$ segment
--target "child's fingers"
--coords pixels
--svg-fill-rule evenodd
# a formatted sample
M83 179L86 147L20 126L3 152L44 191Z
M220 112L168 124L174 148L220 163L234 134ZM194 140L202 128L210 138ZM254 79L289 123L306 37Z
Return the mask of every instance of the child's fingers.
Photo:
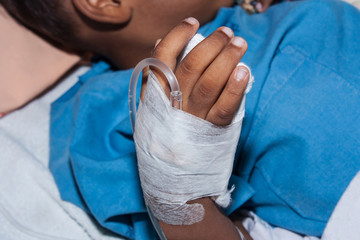
M211 108L217 100L219 96L223 90L232 73L234 69L241 59L245 53L247 49L247 44L245 40L239 37L235 37L221 52L215 59L202 75L193 88L188 101L187 105L189 112L194 114L201 118L205 118Z
M216 102L210 110L205 119L206 120L216 125L224 126L230 124L240 104L249 79L250 74L247 68L243 66L238 66L233 72L223 91L220 96Z
M152 56L162 61L170 67L173 71L175 70L177 58L182 51L186 45L195 34L199 26L199 22L194 18L191 17L184 20L176 26L158 43L153 52ZM166 89L168 85L166 80L161 73L154 68L154 73L158 78L162 86Z
M233 31L229 28L225 27L220 27L196 46L179 64L176 69L175 74L178 80L183 94L183 98L186 100L192 91L193 87L197 81L203 73L219 54L230 41L234 35Z
M194 18L191 17L184 20L174 27L157 45L153 52L153 57L157 58L165 63L173 70L175 70L176 62L178 56L190 40L195 34L199 26L199 22Z

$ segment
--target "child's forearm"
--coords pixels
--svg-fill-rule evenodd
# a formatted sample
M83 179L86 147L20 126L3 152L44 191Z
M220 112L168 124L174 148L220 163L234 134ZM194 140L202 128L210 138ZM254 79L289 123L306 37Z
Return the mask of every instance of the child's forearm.
M199 239L197 240L206 239L241 239L239 234L235 226L230 219L226 217L210 198L202 198L189 202L192 203L200 203L204 207L205 213L203 220L199 222L192 225L170 225L160 221L160 225L168 240L177 239Z

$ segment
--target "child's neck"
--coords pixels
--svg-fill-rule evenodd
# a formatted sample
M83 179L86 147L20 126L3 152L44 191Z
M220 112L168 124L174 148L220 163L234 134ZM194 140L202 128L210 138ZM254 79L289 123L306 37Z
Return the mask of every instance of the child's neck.
M80 57L75 55L71 55L57 49L17 23L14 19L7 14L0 5L0 28L3 34L0 34L0 113L10 111L20 107L40 94L53 84L73 66L79 61Z

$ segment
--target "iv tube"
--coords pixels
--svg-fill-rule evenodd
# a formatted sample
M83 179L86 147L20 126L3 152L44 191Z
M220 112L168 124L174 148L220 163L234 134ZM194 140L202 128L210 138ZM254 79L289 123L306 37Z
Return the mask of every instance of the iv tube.
M136 105L136 96L137 82L141 72L145 67L150 66L158 68L164 74L167 79L169 83L171 92L170 93L170 102L171 106L177 108L181 110L182 108L182 94L177 80L173 72L166 64L159 60L155 58L146 58L138 63L135 67L130 80L128 97L129 105L130 117L133 134L135 131ZM166 240L166 238L158 222L158 221L152 213L150 209L146 206L150 219L157 233L161 240Z
M136 105L136 94L137 82L141 72L145 67L150 66L158 68L165 76L169 83L171 92L170 93L170 100L171 106L177 108L181 110L182 108L182 94L177 80L172 70L164 63L160 60L155 58L146 58L138 63L135 67L130 80L129 91L128 99L129 103L130 118L133 132L135 132Z

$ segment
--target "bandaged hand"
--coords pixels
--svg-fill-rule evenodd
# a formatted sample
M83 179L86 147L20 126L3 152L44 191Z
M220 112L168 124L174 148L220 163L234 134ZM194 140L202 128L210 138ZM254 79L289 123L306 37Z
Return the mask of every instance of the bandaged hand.
M183 21L167 34L154 50L153 57L160 59L173 70L178 80L183 96L183 111L171 108L168 101L169 87L166 80L158 70L152 69L149 73L148 81L144 81L142 95L143 100L139 107L134 135L137 151L140 178L146 203L156 217L160 220L173 225L190 225L201 221L205 215L203 206L198 203L188 204L189 201L205 197L210 197L219 205L225 207L230 203L230 191L227 187L232 168L235 150L240 133L242 119L244 115L244 95L250 75L249 69L243 65L237 66L248 47L243 38L235 37L231 29L224 27L220 28L199 44L181 61L177 61L185 46L197 31L199 24L195 19L191 18Z

